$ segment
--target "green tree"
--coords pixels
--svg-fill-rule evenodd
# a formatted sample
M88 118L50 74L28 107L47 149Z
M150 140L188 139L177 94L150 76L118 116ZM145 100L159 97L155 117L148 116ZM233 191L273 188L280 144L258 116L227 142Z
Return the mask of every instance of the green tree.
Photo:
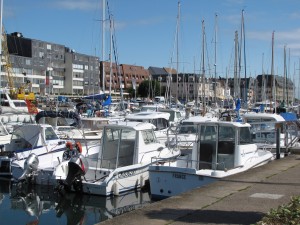
M126 90L129 94L130 99L131 98L135 98L135 90L131 87Z
M145 80L139 85L138 90L138 95L141 97L148 97L150 94L150 98L152 98L160 94L160 83L157 81L152 80L151 83L149 80Z

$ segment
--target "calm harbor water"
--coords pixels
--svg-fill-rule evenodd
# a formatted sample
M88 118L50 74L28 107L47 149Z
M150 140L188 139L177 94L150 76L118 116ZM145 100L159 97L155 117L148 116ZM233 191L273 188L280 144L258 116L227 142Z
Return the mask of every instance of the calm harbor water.
M149 192L136 191L117 197L107 197L86 195L70 193L65 196L57 195L52 187L44 186L38 186L24 185L20 188L9 181L0 180L0 225L53 225L57 224L62 225L92 225L119 215L142 207L148 204L151 204L151 201Z

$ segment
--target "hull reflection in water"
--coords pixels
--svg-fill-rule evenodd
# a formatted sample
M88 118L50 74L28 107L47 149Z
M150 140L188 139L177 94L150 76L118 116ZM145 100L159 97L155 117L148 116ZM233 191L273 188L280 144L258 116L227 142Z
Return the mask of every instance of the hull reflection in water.
M0 181L0 210L1 224L30 224L62 224L75 225L80 224L91 225L114 217L119 215L142 207L151 203L149 192L131 192L123 195L110 197L68 193L64 196L59 195L51 188L47 186L20 184L16 185L9 182Z

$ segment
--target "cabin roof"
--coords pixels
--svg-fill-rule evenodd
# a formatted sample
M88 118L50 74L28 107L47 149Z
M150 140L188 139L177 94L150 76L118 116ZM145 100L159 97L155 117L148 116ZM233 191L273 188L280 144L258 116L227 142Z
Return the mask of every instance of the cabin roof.
M260 119L258 118L265 119L273 119L280 122L283 121L285 121L283 117L281 115L268 113L246 113L242 116L244 120L245 119Z
M182 122L191 122L196 123L200 122L198 123L209 121L216 121L219 119L217 118L211 118L200 116L193 116L191 117L190 117L187 119L182 120Z
M155 126L153 124L145 122L126 121L121 121L115 124L109 124L104 127L114 128L112 127L119 128L126 128L133 129L138 131L140 130L144 130L155 129Z
M250 127L252 126L248 123L239 122L223 121L204 121L202 122L206 125L219 125L231 127Z
M167 120L169 120L170 116L170 113L164 112L138 112L140 113L130 114L125 117L126 120L147 120L154 119L163 118Z

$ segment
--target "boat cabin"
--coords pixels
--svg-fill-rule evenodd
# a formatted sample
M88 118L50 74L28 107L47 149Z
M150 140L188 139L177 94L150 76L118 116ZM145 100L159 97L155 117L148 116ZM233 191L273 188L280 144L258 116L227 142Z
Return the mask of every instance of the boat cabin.
M196 170L205 169L209 169L226 170L235 168L244 165L243 159L245 154L253 152L257 150L256 145L252 143L250 131L250 124L241 123L235 122L226 122L220 121L218 122L206 122L199 125L198 132L198 143L194 145L194 148L197 148L197 151L193 151L192 155L193 163L199 162L193 166Z
M54 141L56 142L60 140L53 128L52 126L44 124L27 124L21 126L19 125L15 126L14 130L12 134L10 143L5 146L6 151L14 151L16 152L21 151L25 149L32 149L40 147L45 145L45 143L50 143Z
M153 130L154 126L150 123L130 122L121 122L117 125L111 125L105 126L103 131L102 146L102 150L99 156L100 160L100 167L107 169L115 169L121 167L128 166L139 163L146 159L157 154L157 149L160 145L157 140Z

